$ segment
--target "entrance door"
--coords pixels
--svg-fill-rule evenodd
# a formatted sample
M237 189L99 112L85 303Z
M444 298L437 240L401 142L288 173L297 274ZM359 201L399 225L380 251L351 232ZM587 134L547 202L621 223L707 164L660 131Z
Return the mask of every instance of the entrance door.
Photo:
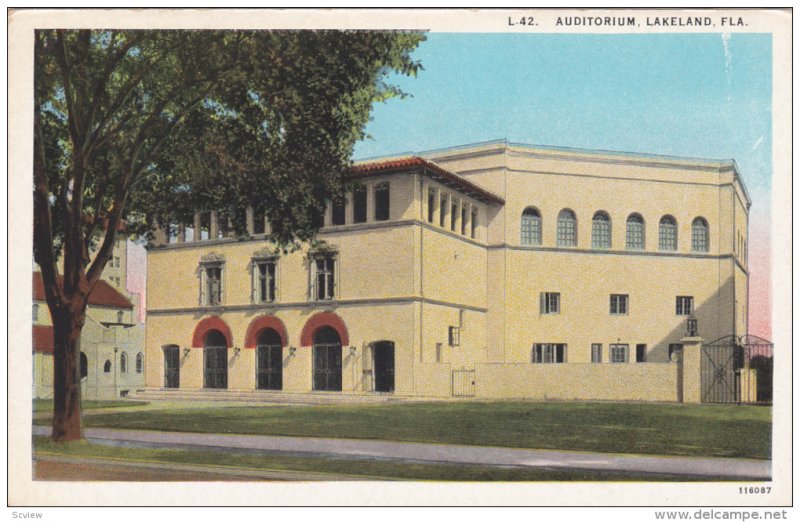
M227 388L227 344L224 335L214 329L206 337L204 345L204 388L218 388L222 389Z
M379 392L392 393L394 390L394 343L390 341L381 341L373 344L374 356L375 391Z
M282 349L280 336L274 329L265 329L260 334L257 341L257 352L256 356L257 360L257 388L269 390L282 390Z
M164 347L164 388L180 388L180 372L179 347L174 345Z
M318 391L342 391L342 351L341 342L338 334L332 327L322 327L314 334L313 357L313 390Z

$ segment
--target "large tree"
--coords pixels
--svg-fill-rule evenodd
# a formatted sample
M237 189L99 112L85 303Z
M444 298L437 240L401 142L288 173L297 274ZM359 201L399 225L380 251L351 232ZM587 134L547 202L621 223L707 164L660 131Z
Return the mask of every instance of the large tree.
M271 224L271 240L283 247L313 238L328 200L341 198L354 144L363 137L373 102L404 94L386 80L391 73L414 75L421 66L409 56L424 37L419 33L362 31L190 31L41 30L35 33L34 194L34 257L41 270L47 302L54 326L54 396L53 441L81 439L79 368L80 339L88 298L110 257L117 232L123 223L129 233L147 235L155 222L191 224L194 209L226 211L238 229L243 230L242 210L249 206L267 214Z

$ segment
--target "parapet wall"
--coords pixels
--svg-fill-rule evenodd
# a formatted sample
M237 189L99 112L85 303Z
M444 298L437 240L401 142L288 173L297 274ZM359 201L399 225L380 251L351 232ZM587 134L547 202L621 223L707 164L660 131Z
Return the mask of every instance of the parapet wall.
M568 364L477 364L475 370L475 394L476 398L533 399L641 401L678 401L678 365L674 363L594 364L572 363Z

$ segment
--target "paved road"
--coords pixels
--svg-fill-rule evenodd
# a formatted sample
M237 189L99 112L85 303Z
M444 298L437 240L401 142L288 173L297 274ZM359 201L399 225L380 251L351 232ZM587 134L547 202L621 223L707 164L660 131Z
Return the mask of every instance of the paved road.
M771 462L759 460L629 455L474 446L365 440L218 434L208 434L90 428L85 430L85 437L95 442L124 444L147 447L172 447L202 449L225 449L333 456L339 458L376 458L433 463L531 467L683 475L712 478L767 480L771 478ZM46 426L33 426L33 435L48 435L51 429Z

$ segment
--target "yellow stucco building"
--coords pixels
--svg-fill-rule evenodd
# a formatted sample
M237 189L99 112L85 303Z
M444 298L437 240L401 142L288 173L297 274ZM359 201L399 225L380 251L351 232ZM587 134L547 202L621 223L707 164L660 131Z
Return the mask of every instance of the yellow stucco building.
M248 212L248 239L233 237L214 212L197 212L194 226L161 235L147 253L146 383L149 390L223 389L257 393L328 392L347 394L389 393L412 397L532 398L693 401L694 378L677 362L686 337L688 317L695 316L703 339L747 333L747 233L749 198L734 162L527 146L499 141L356 164L352 176L364 187L349 194L345 206L330 206L314 247L281 256L263 238L270 224Z
M144 387L144 325L139 322L137 307L131 302L132 294L127 291L127 235L120 234L114 246L111 258L89 297L85 322L81 333L79 366L82 398L92 400L107 400L127 396ZM53 327L45 296L41 273L36 270L33 274L32 346L33 350L33 398L51 399L53 395Z

